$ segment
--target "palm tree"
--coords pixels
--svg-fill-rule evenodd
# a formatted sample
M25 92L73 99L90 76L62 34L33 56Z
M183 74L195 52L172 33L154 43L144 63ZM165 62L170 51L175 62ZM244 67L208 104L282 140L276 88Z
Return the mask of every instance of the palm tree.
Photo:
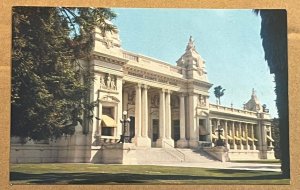
M262 43L265 53L265 59L268 63L270 69L270 73L273 73L275 76L275 85L276 83L275 92L277 97L276 102L279 118L280 141L281 159L281 169L284 177L290 178L290 168L289 145L289 132L288 109L288 73L287 50L287 12L284 10L254 10L255 13L260 15L262 19L261 24L261 30L260 34L262 39Z
M217 99L218 97L219 103L220 104L221 104L220 99L220 97L224 95L224 93L225 89L223 89L220 85L214 88L214 93L216 97Z

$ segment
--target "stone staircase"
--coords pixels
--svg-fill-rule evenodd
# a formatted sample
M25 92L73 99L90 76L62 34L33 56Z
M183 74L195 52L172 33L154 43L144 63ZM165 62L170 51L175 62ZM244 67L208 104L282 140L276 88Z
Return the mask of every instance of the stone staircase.
M173 148L151 148L149 149L137 149L136 151L137 159L137 163L140 164L151 164L176 163L180 162L183 163L205 163L214 162L218 161L214 159L202 150L185 149Z

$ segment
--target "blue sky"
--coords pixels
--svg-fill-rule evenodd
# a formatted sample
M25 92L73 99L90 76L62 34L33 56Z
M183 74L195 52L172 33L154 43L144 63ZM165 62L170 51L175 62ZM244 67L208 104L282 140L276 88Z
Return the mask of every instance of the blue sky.
M117 13L117 17L113 22L119 29L123 49L156 58L174 65L184 52L190 35L192 35L198 52L206 61L206 66L209 82L215 85L210 89L210 103L216 103L216 99L213 93L213 87L220 85L226 89L225 94L221 99L221 105L230 106L231 102L235 108L242 108L244 103L250 99L253 87L255 88L257 96L262 104L266 104L269 109L272 116L277 118L277 111L275 103L276 96L274 91L275 85L274 80L274 76L270 74L268 66L264 58L264 52L261 44L260 29L261 19L250 10L221 10L189 9L127 9L112 9Z

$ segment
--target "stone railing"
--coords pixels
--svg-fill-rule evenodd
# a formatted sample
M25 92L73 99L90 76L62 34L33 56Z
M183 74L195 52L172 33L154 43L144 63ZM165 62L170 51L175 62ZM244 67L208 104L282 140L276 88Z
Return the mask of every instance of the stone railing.
M137 62L139 62L139 57L137 55L127 52L123 52L123 58Z
M257 117L257 113L252 111L247 110L243 110L229 107L221 106L222 105L209 104L209 108L212 110L223 112L235 114L248 115L248 116Z
M174 72L177 73L182 74L182 68L175 66L169 64L162 61L156 60L148 57L137 55L136 54L125 51L123 51L123 58L136 62L141 63L151 64L152 66L156 66L155 65L164 69L166 69L170 71L170 72Z

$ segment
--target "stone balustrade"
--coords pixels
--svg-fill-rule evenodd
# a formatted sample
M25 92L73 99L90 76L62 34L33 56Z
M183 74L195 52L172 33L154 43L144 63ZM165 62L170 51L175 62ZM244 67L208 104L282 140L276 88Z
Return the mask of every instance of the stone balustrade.
M123 58L139 63L143 63L150 64L153 66L157 66L167 70L171 72L176 73L182 74L182 68L180 67L174 66L159 60L156 60L148 57L142 56L125 51L123 51Z
M209 107L211 111L217 111L225 113L229 113L241 115L245 115L247 116L256 118L257 116L257 112L246 110L238 109L224 106L212 104L209 104Z

